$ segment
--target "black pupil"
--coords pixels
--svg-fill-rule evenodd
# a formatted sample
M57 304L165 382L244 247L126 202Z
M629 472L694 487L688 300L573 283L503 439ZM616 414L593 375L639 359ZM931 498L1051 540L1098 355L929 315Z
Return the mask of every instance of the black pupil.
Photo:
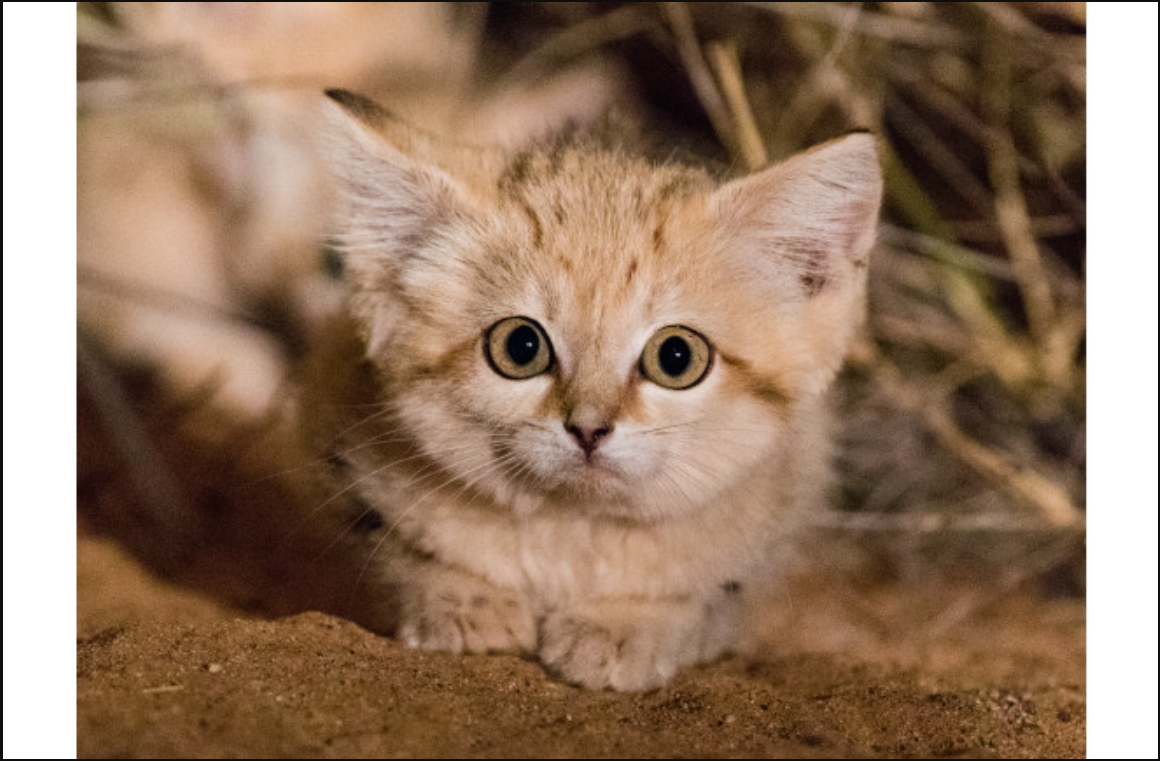
M658 354L658 358L661 369L668 375L675 378L683 374L689 367L692 357L692 353L687 341L677 336L670 336L661 344Z
M510 359L518 366L524 366L530 363L535 359L539 352L540 341L536 331L528 325L521 325L512 331L509 335L506 342L506 350Z

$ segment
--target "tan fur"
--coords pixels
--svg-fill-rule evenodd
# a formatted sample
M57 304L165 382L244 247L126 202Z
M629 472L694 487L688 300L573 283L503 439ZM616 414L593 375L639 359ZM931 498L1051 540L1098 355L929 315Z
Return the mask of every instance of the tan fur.
M748 177L720 185L699 168L654 165L585 140L508 155L498 151L441 148L355 95L333 93L337 160L350 208L346 246L354 340L331 344L301 405L307 436L331 461L329 504L382 517L366 538L381 606L372 624L422 648L532 653L561 678L587 686L631 690L658 687L680 667L715 657L731 645L740 601L805 511L821 506L829 470L824 397L859 320L881 184L872 137L852 135ZM682 391L665 388L642 375L640 355L651 335L668 325L686 326L708 339L714 356L705 379ZM496 322L517 315L541 325L555 354L549 371L522 381L503 377L486 361L485 334ZM602 432L591 452L571 429Z

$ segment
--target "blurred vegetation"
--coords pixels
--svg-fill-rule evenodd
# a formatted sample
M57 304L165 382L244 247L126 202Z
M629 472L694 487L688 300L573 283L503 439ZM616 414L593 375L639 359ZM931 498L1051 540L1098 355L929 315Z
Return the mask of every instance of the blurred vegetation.
M1084 3L502 3L470 14L480 25L476 77L509 85L539 81L587 57L601 54L623 66L652 126L673 143L747 171L853 129L871 129L879 138L887 182L880 237L872 262L867 326L841 381L841 509L821 521L838 531L903 537L962 536L966 553L987 559L987 548L1003 538L1021 537L997 585L1013 585L1062 566L1071 589L1082 589L1085 515L1085 315L1086 7ZM104 4L84 4L97 16L110 15Z

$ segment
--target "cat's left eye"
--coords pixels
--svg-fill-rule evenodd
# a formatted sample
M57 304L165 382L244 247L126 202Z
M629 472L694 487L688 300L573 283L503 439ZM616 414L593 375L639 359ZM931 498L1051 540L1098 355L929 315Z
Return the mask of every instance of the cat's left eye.
M552 359L552 349L546 334L538 323L526 317L517 316L503 319L493 325L486 334L484 344L487 358L492 368L503 377L516 380L526 379L542 374L550 367Z
M641 356L640 365L643 375L651 381L663 387L675 390L686 389L696 385L708 374L712 361L712 349L707 340L694 330L680 325L673 325L659 329L648 341Z

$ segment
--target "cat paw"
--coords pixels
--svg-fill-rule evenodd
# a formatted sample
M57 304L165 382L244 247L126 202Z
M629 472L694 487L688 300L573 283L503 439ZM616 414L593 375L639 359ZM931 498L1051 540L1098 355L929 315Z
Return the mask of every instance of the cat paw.
M654 622L600 622L575 616L557 616L546 619L542 625L539 658L548 669L564 680L591 689L609 688L620 691L643 691L663 686L680 667L696 660L696 654L684 646L682 633Z
M409 647L454 652L534 652L536 641L535 622L527 608L516 596L495 590L452 588L423 590L405 605L396 633L397 637Z

